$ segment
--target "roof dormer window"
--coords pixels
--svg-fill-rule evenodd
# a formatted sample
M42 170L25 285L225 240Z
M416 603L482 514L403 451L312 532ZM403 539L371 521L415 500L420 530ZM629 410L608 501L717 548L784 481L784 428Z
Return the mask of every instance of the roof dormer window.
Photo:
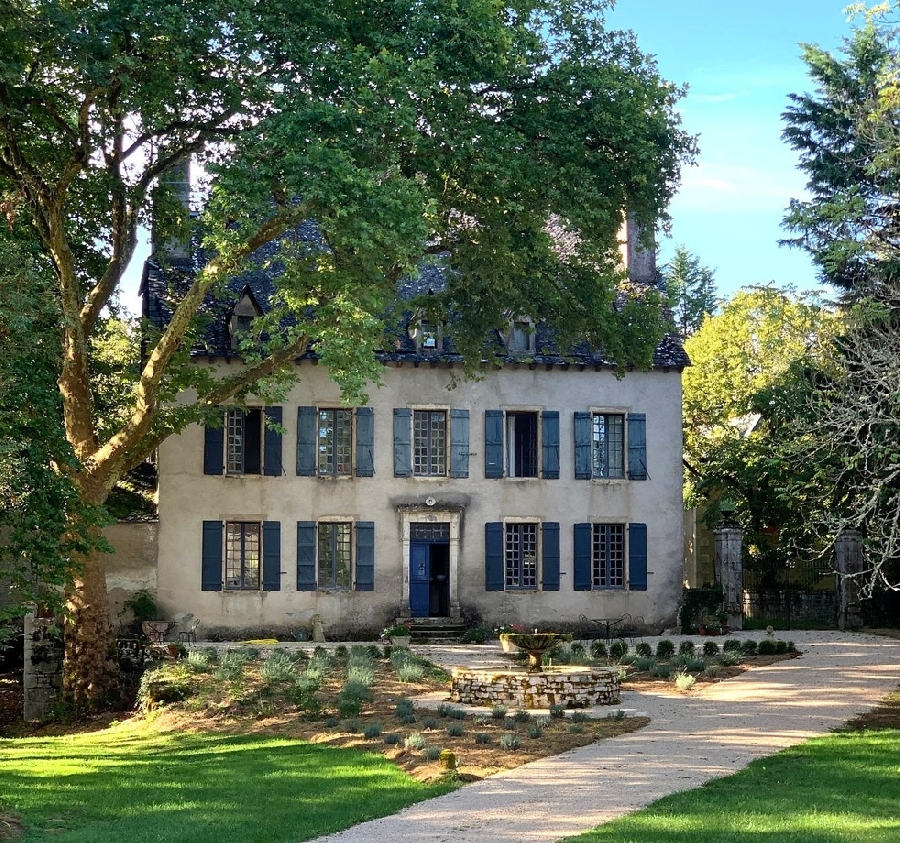
M239 346L241 338L249 334L252 328L253 320L262 315L262 311L255 299L249 287L245 286L240 298L231 312L228 321L228 326L231 348L236 350Z
M442 329L440 324L423 317L411 323L409 332L410 338L415 341L417 350L424 352L436 352L440 350L442 342Z
M536 332L534 320L524 317L511 319L506 339L507 349L510 353L517 354L534 353L536 349Z

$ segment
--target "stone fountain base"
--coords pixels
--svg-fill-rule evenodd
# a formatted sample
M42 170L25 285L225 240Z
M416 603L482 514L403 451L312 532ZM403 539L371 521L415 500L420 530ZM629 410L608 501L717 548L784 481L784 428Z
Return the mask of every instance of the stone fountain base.
M546 669L539 673L530 673L520 670L453 668L451 675L451 699L456 702L477 705L499 705L529 709L541 709L556 706L579 708L619 703L620 685L618 670L577 666L560 666Z

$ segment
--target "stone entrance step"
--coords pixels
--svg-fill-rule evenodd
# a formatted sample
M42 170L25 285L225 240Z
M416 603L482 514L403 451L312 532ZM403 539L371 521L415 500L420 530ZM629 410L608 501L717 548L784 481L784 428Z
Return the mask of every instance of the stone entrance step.
M410 624L411 638L412 643L459 643L466 629L466 624L462 620L446 617L429 617L427 618L396 618L397 623Z

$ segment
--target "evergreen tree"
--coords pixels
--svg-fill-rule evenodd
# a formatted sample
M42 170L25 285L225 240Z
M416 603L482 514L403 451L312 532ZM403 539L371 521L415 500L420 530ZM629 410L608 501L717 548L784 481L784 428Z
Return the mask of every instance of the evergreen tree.
M679 245L671 261L663 267L662 274L672 314L675 329L683 339L687 339L700 328L705 317L714 313L716 306L716 290L713 270L701 265L699 257L691 254L684 245Z

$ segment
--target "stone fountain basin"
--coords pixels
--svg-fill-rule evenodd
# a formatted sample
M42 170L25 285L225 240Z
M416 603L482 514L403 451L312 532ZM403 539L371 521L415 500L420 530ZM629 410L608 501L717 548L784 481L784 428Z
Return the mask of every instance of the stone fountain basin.
M618 671L614 669L579 666L559 666L545 669L539 673L529 673L522 669L480 668L453 668L451 674L451 700L465 704L490 706L497 705L529 709L545 709L555 706L578 708L618 704L620 699L620 683Z

